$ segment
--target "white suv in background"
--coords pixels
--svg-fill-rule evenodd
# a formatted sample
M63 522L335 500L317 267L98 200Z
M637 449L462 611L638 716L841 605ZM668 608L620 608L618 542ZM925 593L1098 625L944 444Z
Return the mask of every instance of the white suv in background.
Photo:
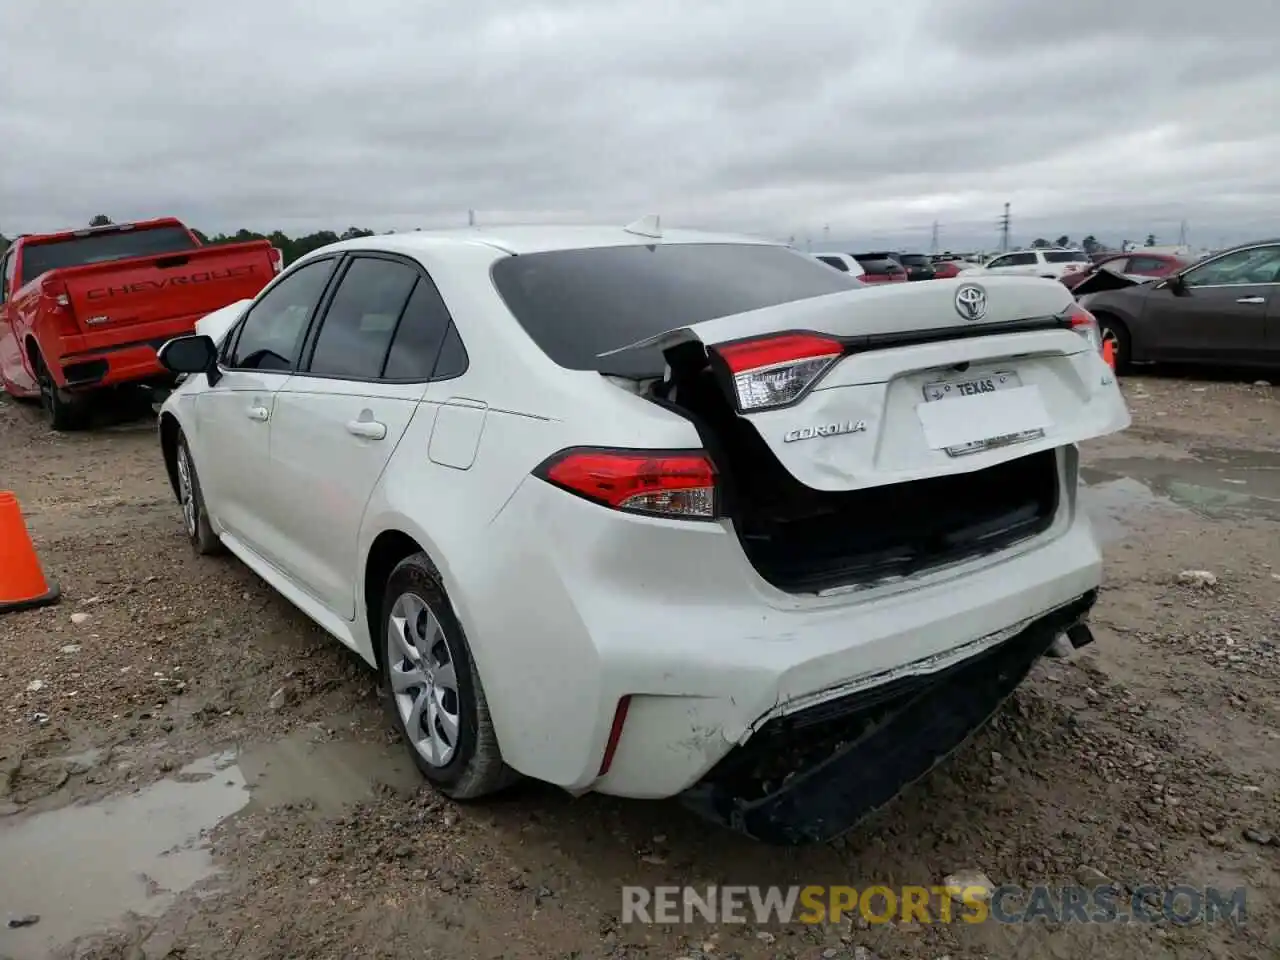
M828 253L824 252L811 254L817 259L842 272L846 272L856 279L861 279L865 274L865 267L852 255L844 253Z
M997 256L978 269L962 271L965 276L992 273L1007 275L1037 276L1049 279L1060 279L1065 275L1088 269L1091 264L1090 257L1082 250L1055 248L1041 248L1008 253Z

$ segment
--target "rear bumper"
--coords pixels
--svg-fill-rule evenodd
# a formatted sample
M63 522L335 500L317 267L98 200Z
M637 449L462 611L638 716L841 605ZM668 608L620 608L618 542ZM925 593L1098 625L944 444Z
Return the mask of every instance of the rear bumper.
M72 391L94 389L135 382L172 383L172 377L159 363L156 352L168 340L193 333L197 316L155 323L140 324L121 329L109 329L79 336L64 337L61 342L61 354L51 366L54 378L59 387Z
M683 795L685 804L711 820L764 842L788 845L831 841L884 805L960 747L1001 706L1058 636L1083 622L1097 597L1093 592L1039 618L996 647L945 670L923 677L909 677L769 722L744 745L734 749L701 782Z
M1076 509L1074 466L1054 523L1043 535L998 554L935 570L903 583L823 597L787 595L763 582L749 564L729 526L621 515L529 478L489 526L494 538L475 543L475 555L451 556L450 591L472 643L505 760L523 773L570 789L644 798L674 797L698 783L728 754L779 718L883 686L905 676L928 676L979 655L1095 589L1101 581L1101 555L1088 520ZM600 772L618 704L626 696L630 704L610 769Z

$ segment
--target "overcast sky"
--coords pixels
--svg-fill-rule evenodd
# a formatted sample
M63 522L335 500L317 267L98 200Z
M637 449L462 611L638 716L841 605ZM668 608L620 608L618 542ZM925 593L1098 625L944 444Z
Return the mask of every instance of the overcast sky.
M1023 3L1016 0L747 0L674 3L660 0L231 0L197 4L152 0L0 0L0 231L7 235L80 225L100 211L120 220L173 214L206 231L281 228L292 234L357 225L379 230L464 224L470 207L481 223L564 219L622 223L654 211L667 223L767 234L836 242L928 248L935 219L944 248L994 244L1003 202L1012 202L1014 241L1091 233L1112 244L1153 233L1173 243L1185 218L1195 243L1209 245L1280 234L1280 3L1275 0L1063 0Z

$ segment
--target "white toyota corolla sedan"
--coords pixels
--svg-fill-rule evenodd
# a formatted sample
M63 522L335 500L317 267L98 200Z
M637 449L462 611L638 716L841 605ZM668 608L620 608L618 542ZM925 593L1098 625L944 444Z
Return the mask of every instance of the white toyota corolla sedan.
M196 551L228 550L381 673L392 717L425 777L451 798L477 798L525 774L573 791L683 800L709 817L765 840L792 844L836 836L920 776L979 727L1059 637L1088 643L1086 619L1101 579L1100 547L1077 504L1078 442L1126 428L1130 416L1100 350L1096 324L1059 283L1009 276L869 288L807 255L770 241L668 231L650 217L629 227L529 227L392 235L343 241L300 258L258 295L201 320L195 335L166 343L161 361L185 378L159 412L161 449Z

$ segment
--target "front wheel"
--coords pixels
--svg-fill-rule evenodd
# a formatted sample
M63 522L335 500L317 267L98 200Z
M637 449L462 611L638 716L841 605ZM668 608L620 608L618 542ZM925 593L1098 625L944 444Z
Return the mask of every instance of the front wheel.
M448 797L460 800L477 798L502 789L519 778L503 761L482 686L467 641L450 603L438 572L425 553L418 553L400 562L391 573L385 588L382 610L381 666L385 685L389 690L391 719L404 738L414 762L425 778Z
M185 436L180 434L175 455L178 499L183 512L184 528L195 552L199 555L214 555L222 553L224 548L209 519L197 473Z

